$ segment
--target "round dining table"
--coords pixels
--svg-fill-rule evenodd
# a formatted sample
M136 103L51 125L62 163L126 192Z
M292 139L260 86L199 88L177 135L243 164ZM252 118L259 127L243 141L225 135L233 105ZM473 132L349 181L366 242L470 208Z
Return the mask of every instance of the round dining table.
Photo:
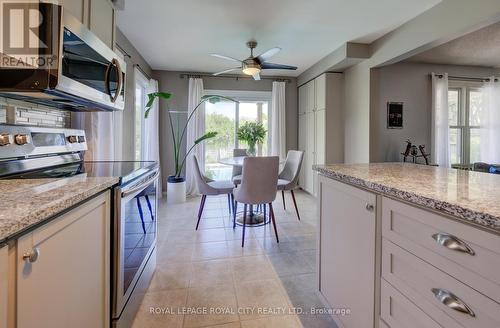
M249 214L246 224L252 226L257 226L264 225L270 222L266 214L266 204L258 205L256 209L251 205L250 206ZM243 167L243 163L246 156L235 156L233 157L223 158L218 161L220 164L237 167ZM243 223L243 218L242 211L238 213L237 224L242 225Z

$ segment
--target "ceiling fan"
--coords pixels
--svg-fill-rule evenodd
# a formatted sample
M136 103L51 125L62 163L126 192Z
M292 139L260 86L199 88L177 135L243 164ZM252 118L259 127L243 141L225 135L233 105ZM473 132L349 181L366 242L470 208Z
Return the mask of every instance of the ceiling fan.
M228 60L235 62L239 62L240 66L212 74L215 76L237 70L241 70L244 74L253 76L254 80L260 80L260 71L264 69L275 69L296 70L298 67L286 65L271 63L267 62L270 58L279 52L282 48L276 47L272 48L268 50L260 55L255 57L253 55L253 49L257 47L257 41L250 41L245 44L250 50L251 54L247 59L241 60L226 56L217 54L210 54L212 56Z

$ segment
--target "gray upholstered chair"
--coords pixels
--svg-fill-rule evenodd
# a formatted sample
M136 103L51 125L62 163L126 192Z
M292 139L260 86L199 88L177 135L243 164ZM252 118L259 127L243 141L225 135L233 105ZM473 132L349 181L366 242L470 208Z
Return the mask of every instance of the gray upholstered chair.
M203 175L198 162L197 158L193 155L194 168L195 172L195 177L198 191L202 196L199 209L196 230L198 229L203 210L207 196L211 196L218 195L227 194L228 200L229 212L231 213L232 208L231 208L234 201L233 194L232 194L234 186L231 181L214 181L208 178Z
M247 205L254 206L252 205L269 204L269 211L276 237L277 242L279 242L274 213L272 203L276 197L279 165L279 157L275 156L269 157L246 157L243 162L242 177L241 183L233 191L235 203L233 207L233 229L235 226L236 212L238 203L244 203L242 242L242 247L244 246L245 232L247 213Z
M235 186L241 183L241 181L242 167L234 166L233 165L232 174L232 180ZM233 157L239 157L246 156L248 155L247 150L248 149L233 149Z
M298 181L301 167L303 159L303 151L289 150L287 156L283 169L279 174L278 178L278 184L277 189L281 190L282 194L283 206L286 210L284 191L290 190L298 218L300 221L300 217L294 193L294 189L296 188Z

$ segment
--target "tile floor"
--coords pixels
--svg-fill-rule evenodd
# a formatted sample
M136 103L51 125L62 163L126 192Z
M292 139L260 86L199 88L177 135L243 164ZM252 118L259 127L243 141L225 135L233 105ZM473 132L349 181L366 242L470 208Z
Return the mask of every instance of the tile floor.
M232 220L228 212L227 197L208 197L199 230L195 231L196 219L200 198L192 198L183 204L174 205L160 204L158 219L158 262L156 272L134 322L133 328L178 327L262 328L269 327L337 327L328 315L312 315L307 313L312 307L321 308L322 304L315 293L316 225L316 204L314 198L303 192L297 191L296 195L302 221L297 220L290 194L286 192L287 210L283 209L280 194L274 204L280 243L276 243L271 225L246 229L245 248L241 247L241 228L232 229ZM304 313L293 312L299 307Z

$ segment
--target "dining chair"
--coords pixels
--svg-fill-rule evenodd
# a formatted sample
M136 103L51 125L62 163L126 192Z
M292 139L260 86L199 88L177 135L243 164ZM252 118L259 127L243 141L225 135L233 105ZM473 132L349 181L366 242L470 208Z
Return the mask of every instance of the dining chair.
M300 217L294 193L294 190L297 186L303 158L304 151L289 150L287 154L286 160L283 169L278 176L277 189L281 190L284 210L286 209L285 200L285 191L290 190L298 219L300 220Z
M237 166L233 166L232 171L232 180L235 186L241 183L241 181L242 167ZM233 149L233 157L239 157L246 156L248 155L247 150L248 149Z
M233 212L232 211L232 205L234 201L234 198L232 193L234 186L232 182L227 180L215 181L208 178L203 175L198 162L197 158L194 154L193 157L195 178L198 190L198 191L202 196L198 213L198 218L196 228L198 230L199 225L202 214L207 196L213 196L227 194L228 198L229 213Z
M233 208L233 230L235 227L237 206L239 202L244 204L243 218L242 247L244 246L246 222L247 216L247 205L254 206L252 205L269 204L269 212L274 229L277 242L279 243L278 233L276 227L275 217L272 204L276 197L278 176L279 164L279 157L275 156L267 157L245 157L243 163L241 183L233 191L235 202Z

